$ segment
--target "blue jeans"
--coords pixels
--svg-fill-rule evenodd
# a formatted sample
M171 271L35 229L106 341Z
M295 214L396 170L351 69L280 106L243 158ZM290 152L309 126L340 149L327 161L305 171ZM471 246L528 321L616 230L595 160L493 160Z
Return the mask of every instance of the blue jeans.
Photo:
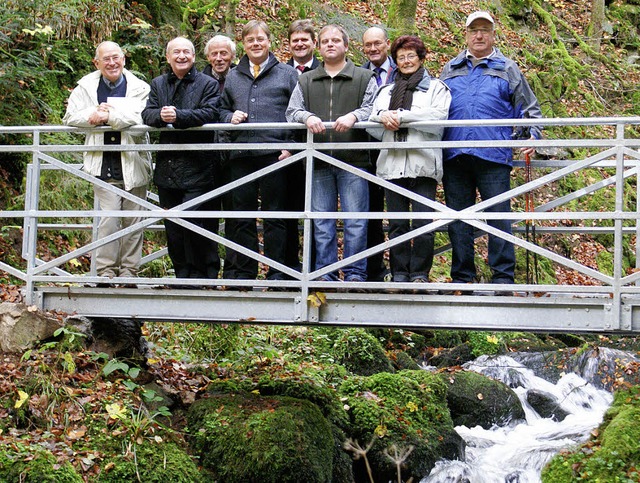
M447 207L459 211L474 205L476 201L476 188L480 194L482 200L486 200L510 190L510 166L487 161L471 155L461 155L444 162L444 172L443 183ZM474 261L474 227L462 221L457 221L449 224L448 229L452 250L451 278L454 283L468 283L473 281L476 276L476 269ZM499 237L488 235L488 261L492 274L492 283L514 283L515 253L513 244ZM488 220L489 225L507 233L512 233L511 220ZM510 199L484 210L488 212L510 212Z
M335 212L338 208L338 195L340 198L341 210L351 212L368 212L369 206L368 184L365 179L333 166L323 166L314 170L313 177L312 211L329 212ZM314 224L314 241L316 252L315 271L338 261L337 230L335 219L315 219ZM365 250L367 246L367 219L344 219L343 257L346 258ZM367 277L366 258L342 268L345 281L365 281ZM339 279L336 273L331 273L325 277L332 280Z

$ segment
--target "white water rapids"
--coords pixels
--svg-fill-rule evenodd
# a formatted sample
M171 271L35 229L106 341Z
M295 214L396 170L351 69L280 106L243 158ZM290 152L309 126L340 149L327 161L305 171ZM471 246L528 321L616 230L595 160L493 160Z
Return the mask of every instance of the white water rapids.
M487 430L479 426L472 428L461 426L454 428L467 443L465 461L439 461L430 473L421 483L537 483L541 481L540 474L546 463L563 448L569 448L587 440L591 431L601 423L604 413L613 401L610 392L597 388L575 373L564 374L556 384L545 381L513 358L505 356L483 357L464 365L466 369L486 374L512 387L520 399L526 415L526 422L520 421L506 427L497 427ZM558 406L569 415L561 421L542 417L527 403L526 396L529 390L543 391L552 395Z

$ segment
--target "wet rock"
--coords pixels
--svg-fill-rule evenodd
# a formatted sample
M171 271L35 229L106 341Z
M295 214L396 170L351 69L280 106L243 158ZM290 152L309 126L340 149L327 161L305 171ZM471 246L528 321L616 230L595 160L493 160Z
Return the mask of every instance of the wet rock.
M451 373L441 373L447 384L447 403L455 426L462 425L473 428L477 425L489 430L494 425L506 425L516 421L525 419L525 414L518 397L514 391L503 383L470 371L459 371Z
M560 407L555 397L547 392L534 389L529 389L526 394L526 399L530 406L543 418L550 418L556 421L562 421L570 414Z

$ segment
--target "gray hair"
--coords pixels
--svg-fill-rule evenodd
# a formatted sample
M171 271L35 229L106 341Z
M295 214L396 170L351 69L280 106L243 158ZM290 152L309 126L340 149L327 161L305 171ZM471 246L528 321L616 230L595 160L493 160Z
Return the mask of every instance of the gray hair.
M233 57L237 56L236 55L236 45L234 41L228 37L224 35L216 35L207 41L204 50L206 56L214 43L225 43L228 47L231 52Z
M98 60L99 58L99 52L101 48L106 46L109 45L114 47L118 49L119 50L121 55L125 55L121 48L116 42L110 41L102 41L96 48L94 56L94 59Z

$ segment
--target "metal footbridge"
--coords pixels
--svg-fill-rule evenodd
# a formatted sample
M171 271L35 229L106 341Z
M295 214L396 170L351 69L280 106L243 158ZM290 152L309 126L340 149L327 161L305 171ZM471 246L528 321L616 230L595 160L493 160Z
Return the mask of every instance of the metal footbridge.
M453 211L442 202L429 200L328 156L325 151L345 144L316 143L308 131L305 142L277 145L296 153L290 157L169 210L161 209L153 192L143 201L83 172L80 163L84 130L60 126L0 127L0 156L31 156L27 168L23 207L1 211L2 236L13 230L21 233L23 261L10 263L0 257L0 277L19 281L26 302L44 310L83 315L158 321L355 326L557 332L640 332L640 216L638 210L639 118L576 118L536 120L536 124L545 126L548 138L535 141L486 141L403 143L405 148L460 146L523 148L531 145L547 155L531 161L534 178L512 183L512 190L462 211ZM527 259L529 272L539 264L556 273L554 283L534 283L519 261L516 277L530 283L511 285L474 284L464 285L446 283L446 279L425 284L378 282L355 283L319 281L323 275L426 232L436 231L437 263L447 265L447 224L459 219L475 227L480 245L486 232L506 239L515 245L519 260ZM349 218L387 219L388 213L311 212L312 165L319 160L328 163L432 207L432 214L394 213L394 218L430 219L430 224L317 271L310 266L312 220L318 218L344 219ZM281 281L214 279L182 279L148 276L108 279L96 276L94 265L84 271L78 261L98 247L140 229L151 234L161 232L166 218L264 264L276 266L291 279ZM306 185L286 189L305 189L305 210L298 212L272 212L190 211L195 206L295 162L306 164ZM295 270L275 262L224 237L224 232L214 233L188 221L197 218L256 218L258 224L268 217L300 220L302 237L301 270ZM45 187L52 175L59 187L98 185L114 191L144 207L142 211L102 211L96 206L87 208L79 198L75 209L52 209ZM81 230L93 232L93 240L72 248L66 253L52 255L37 241L44 232L66 233ZM95 239L97 223L101 216L138 217L142 221L105 238ZM180 149L220 151L237 149L268 150L274 145L213 143L180 145ZM169 264L166 247L144 256L142 274L154 272L144 267ZM131 146L103 146L104 151L141 149L154 152L173 149L171 145L146 144ZM498 231L486 223L491 219L512 219L513 235ZM398 146L393 143L367 142L348 145L350 149L390 149ZM251 124L251 129L305 129L303 125L279 124ZM487 208L509 198L514 211L509 213L486 212ZM602 199L601 211L584 211L583 199ZM494 120L484 124L523 126L531 124L530 120ZM216 124L196 128L212 131L242 129L247 127ZM421 125L476 125L478 121L437 121ZM582 258L580 249L590 245L596 256ZM156 131L146 126L134 126L132 131ZM579 172L587 183L570 182ZM516 161L514 172L525 167L523 161ZM355 128L366 128L372 124L360 123ZM526 200L536 200L533 210ZM119 285L115 287L101 287L106 283ZM595 257L601 262L592 266Z

